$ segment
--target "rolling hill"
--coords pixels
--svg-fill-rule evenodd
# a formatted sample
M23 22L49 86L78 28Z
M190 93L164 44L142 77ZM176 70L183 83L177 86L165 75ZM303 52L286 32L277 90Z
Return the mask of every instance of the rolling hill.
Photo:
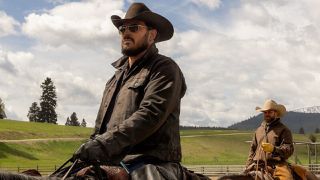
M306 109L302 110L302 108L300 112L300 110L296 112L290 111L282 118L282 122L290 129L295 133L298 133L300 128L304 129L305 133L314 133L316 129L316 128L320 128L320 113L317 111L312 111L312 113ZM232 125L227 128L233 129L242 130L253 130L257 128L261 123L263 119L263 115L262 113L258 115L248 119Z

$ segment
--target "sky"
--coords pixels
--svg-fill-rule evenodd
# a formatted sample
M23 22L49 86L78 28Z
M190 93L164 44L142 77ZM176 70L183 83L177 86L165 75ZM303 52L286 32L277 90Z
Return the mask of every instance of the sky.
M160 53L173 58L183 71L187 83L188 89L181 106L181 125L196 126L213 126L226 127L256 115L255 106L261 106L266 99L272 99L286 106L288 110L320 105L320 19L320 0L164 0L158 1L142 0L151 10L168 18L174 26L175 33L171 40L157 43ZM124 16L127 9L134 0L0 0L0 97L6 105L6 113L9 119L13 119L26 121L29 108L33 102L39 102L41 91L40 85L46 77L50 77L56 86L58 99L57 111L59 124L64 124L68 116L75 112L80 120L85 119L89 126L93 126L102 96L105 83L115 73L111 63L121 57L119 35L110 19L111 15Z

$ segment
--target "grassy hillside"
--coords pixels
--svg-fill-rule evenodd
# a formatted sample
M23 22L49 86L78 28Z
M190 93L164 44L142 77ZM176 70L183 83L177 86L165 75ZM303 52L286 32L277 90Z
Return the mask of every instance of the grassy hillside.
M38 165L41 166L48 166L61 165L65 161L72 156L73 153L82 142L80 141L47 141L49 142L19 143L0 143L0 167L14 167L19 166L30 167L34 167Z
M28 122L9 120L1 120L0 118L0 139L9 139L7 140L16 139L22 139L45 138L51 138L76 137L80 137L87 138L92 132L92 128L77 127L58 125L43 123Z
M205 164L244 164L248 154L250 143L246 142L251 140L253 131L221 130L183 130L180 132L181 136L183 159L183 164L189 165L196 164L204 165ZM36 166L49 166L60 165L70 157L83 141L82 140L56 141L38 142L0 142L0 167L19 166L35 167ZM33 139L39 138L74 137L78 137L87 138L93 129L88 128L72 127L38 123L31 123L18 121L0 120L0 140L7 139L24 139L28 138ZM301 163L305 164L309 162L305 145L300 145L296 147L296 153ZM294 134L294 141L308 141L308 135ZM317 139L320 140L320 135L317 135ZM294 156L291 160L294 161ZM318 151L320 151L320 146Z
M0 120L0 167L23 166L33 167L37 165L59 165L66 161L86 138L92 133L92 128L66 126L43 123L26 122L10 120ZM50 138L78 138L75 140L63 140L57 141L57 140L37 142L38 141L22 142L1 142L1 140L10 140L33 139L46 139ZM84 138L84 140L79 140L79 138Z

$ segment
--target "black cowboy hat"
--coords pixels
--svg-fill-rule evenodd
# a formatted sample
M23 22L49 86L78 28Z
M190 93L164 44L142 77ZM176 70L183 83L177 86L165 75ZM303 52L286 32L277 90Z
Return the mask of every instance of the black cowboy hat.
M129 8L124 18L122 20L119 16L115 15L111 15L111 19L114 25L118 28L126 21L131 20L140 20L144 22L149 26L153 28L157 29L158 33L157 38L155 41L157 42L169 40L173 35L174 30L172 25L169 20L162 16L158 14L151 11L145 4L141 3L133 3Z

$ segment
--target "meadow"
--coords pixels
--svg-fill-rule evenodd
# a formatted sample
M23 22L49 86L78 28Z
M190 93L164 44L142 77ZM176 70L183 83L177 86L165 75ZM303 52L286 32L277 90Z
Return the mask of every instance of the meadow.
M0 168L6 167L23 166L27 167L44 166L59 166L74 154L73 153L89 136L92 131L92 128L75 127L49 124L45 123L34 123L9 120L0 120ZM198 129L194 130L180 130L181 138L183 157L181 162L185 165L230 165L232 164L241 165L245 164L247 157L253 133L252 131L222 130L205 130ZM289 160L292 162L296 161L299 163L305 164L309 163L307 145L296 145L295 155ZM294 141L309 141L309 135L294 134ZM49 139L42 141L3 141L6 140L21 140L23 139ZM315 136L319 139L320 135L318 134ZM77 138L75 139L63 139L65 138ZM315 158L312 158L313 163ZM319 147L318 156L320 150Z

